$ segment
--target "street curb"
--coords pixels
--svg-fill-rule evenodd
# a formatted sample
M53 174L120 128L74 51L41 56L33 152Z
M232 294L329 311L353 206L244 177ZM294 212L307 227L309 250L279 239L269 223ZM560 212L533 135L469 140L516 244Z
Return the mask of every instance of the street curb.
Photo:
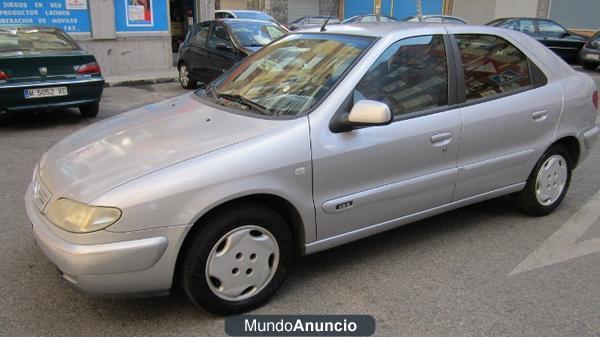
M135 79L113 80L114 81L106 80L104 87L128 86L137 85L145 85L152 84L165 83L174 82L178 80L178 76L168 76L166 77L149 78L143 79Z

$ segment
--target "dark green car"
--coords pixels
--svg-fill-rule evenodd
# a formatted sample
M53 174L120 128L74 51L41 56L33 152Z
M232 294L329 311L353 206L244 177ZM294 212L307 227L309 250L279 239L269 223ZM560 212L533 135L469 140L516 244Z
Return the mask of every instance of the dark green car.
M43 26L20 26L16 27L0 26L0 118L9 113L30 110L49 110L70 107L78 107L82 115L86 117L96 117L99 111L99 104L103 90L104 82L100 68L94 56L86 52L62 30L56 28Z

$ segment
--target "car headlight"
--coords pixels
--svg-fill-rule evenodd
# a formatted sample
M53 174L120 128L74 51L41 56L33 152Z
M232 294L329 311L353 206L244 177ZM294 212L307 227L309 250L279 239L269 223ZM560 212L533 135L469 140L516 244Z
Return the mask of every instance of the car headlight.
M110 207L92 206L65 198L61 198L50 204L46 212L47 219L64 230L76 233L87 233L103 229L115 223L121 216L121 209Z

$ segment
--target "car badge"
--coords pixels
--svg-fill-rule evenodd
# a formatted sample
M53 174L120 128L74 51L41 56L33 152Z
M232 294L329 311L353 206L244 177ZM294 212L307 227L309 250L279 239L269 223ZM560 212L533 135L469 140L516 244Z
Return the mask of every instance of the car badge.
M40 75L45 76L47 75L48 71L46 67L40 67L39 70Z

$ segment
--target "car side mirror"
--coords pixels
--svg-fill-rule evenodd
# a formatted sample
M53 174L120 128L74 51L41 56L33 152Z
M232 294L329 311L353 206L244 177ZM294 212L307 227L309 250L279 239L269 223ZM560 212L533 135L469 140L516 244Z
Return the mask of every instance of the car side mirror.
M392 116L389 107L385 103L369 100L361 100L354 104L354 105L349 113L341 116L338 120L332 123L330 127L333 132L346 132L361 127L389 125L392 121Z
M218 50L230 52L233 51L233 48L230 46L224 43L217 43L215 47Z
M564 38L569 36L572 35L568 32L563 32L560 36L560 38Z

